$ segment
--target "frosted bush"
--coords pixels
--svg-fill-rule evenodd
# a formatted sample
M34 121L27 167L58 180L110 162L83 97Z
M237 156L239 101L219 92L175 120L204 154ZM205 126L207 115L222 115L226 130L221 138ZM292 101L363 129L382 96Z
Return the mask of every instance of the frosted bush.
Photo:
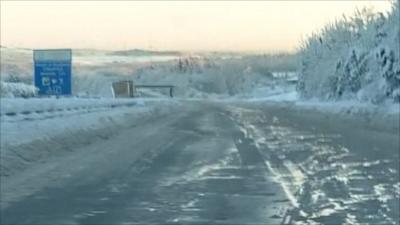
M35 97L37 94L38 89L35 86L22 83L13 83L0 81L0 96L3 97L22 97L24 98Z
M399 50L400 34L400 25L399 2L393 4L393 10L386 15L381 13L375 14L369 9L358 10L353 17L344 17L340 20L328 25L319 32L312 35L302 44L300 51L299 80L297 88L302 98L310 98L314 97L335 100L354 98L379 104L387 99L400 103L399 91L400 85L400 55Z
M256 56L240 58L233 58L223 59L210 57L196 56L191 56L187 58L179 58L175 63L167 64L154 65L150 68L143 68L132 75L133 79L135 83L142 84L169 84L176 85L176 95L188 97L199 96L203 96L203 94L208 94L233 95L250 92L262 81L273 79L271 69L264 65L268 62L264 56Z

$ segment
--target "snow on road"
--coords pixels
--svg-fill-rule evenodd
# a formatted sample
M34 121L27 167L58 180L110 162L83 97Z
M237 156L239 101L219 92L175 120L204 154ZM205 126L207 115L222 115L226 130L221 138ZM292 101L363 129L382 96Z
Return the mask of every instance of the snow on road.
M176 101L168 99L111 99L45 98L41 99L37 98L30 99L6 98L1 98L1 107L0 127L1 135L1 176L5 175L9 175L13 173L50 156L60 149L73 148L79 145L91 143L97 139L102 139L107 138L118 132L118 127L123 126L127 118L134 119L139 123L147 120L173 111L178 104Z
M160 117L137 126L130 126L119 134L110 139L97 141L91 145L80 148L55 160L50 160L16 177L6 177L1 189L7 206L2 205L3 221L10 224L28 223L45 224L130 224L134 223L157 224L279 224L285 207L288 203L278 184L268 177L268 173L255 149L245 143L236 145L236 134L240 138L240 132L225 113L224 106L214 104L193 102L187 104L175 113ZM126 124L137 123L127 118ZM24 217L18 216L24 211Z
M101 120L105 121L109 120L116 121L123 119L121 116L128 111L139 115L151 112L155 106L166 106L169 104L176 104L176 101L156 98L146 100L142 99L92 99L70 98L33 98L29 99L15 98L0 98L1 106L1 121L2 141L3 145L16 145L26 143L34 140L56 135L69 130L76 130L99 126L105 126Z
M391 124L386 126L387 130L380 131L368 128L363 121L345 121L338 117L300 109L294 110L290 105L278 106L270 103L254 105L247 104L242 108L232 108L232 118L240 123L248 137L252 139L266 160L266 164L273 172L292 203L293 209L289 212L291 219L289 224L398 224L399 218L400 183L399 178L399 156L400 140L398 134L399 125L397 121L396 132L392 131Z
M388 111L365 104L344 103L324 104L316 102L282 101L280 96L275 99L248 101L233 99L218 100L162 99L62 99L2 99L1 118L1 175L11 177L19 172L44 162L52 162L54 166L62 153L66 158L80 146L89 146L94 143L113 138L123 129L133 126L142 127L150 120L179 112L181 107L189 108L195 105L198 109L193 115L202 114L208 104L215 104L228 113L228 117L238 125L242 135L235 143L238 148L244 143L248 146L254 146L263 157L266 166L285 192L293 207L285 215L281 215L285 220L299 224L325 223L331 221L350 224L365 223L369 224L382 221L386 224L396 224L400 191L399 174L398 135L398 127L395 119L398 115L395 106ZM195 121L189 118L184 117L190 128L190 123L197 123L199 135L219 131L210 129L208 124L217 122L205 117ZM356 120L363 112L371 116L371 112L375 112L375 117L370 117L372 121L378 121L380 116L387 115L379 120L385 125L379 128L373 124L374 129L369 129L364 119ZM346 121L340 116L350 112L353 119ZM204 165L207 169L213 165ZM182 134L188 132L183 129ZM182 178L187 179L187 174Z

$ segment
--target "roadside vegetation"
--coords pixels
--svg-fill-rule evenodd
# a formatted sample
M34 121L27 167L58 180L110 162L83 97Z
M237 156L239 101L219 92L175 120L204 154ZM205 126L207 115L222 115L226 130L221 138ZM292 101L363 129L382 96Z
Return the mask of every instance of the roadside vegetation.
M137 84L168 84L176 86L176 95L182 97L195 97L206 98L220 96L232 96L250 93L258 87L274 87L278 78L273 74L278 73L284 74L296 71L298 59L296 54L281 53L277 54L249 54L227 53L183 53L171 55L167 61L156 61L160 56L158 52L150 52L143 57L143 51L132 51L128 50L123 55L121 51L111 52L74 50L73 69L73 95L89 97L112 97L111 86L112 82L123 80L132 80ZM16 49L1 47L2 60L1 75L2 86L7 87L2 89L1 97L23 97L20 92L25 93L25 85L19 85L22 83L32 85L33 76L32 51L24 49ZM16 86L24 89L17 91ZM147 61L139 61L145 57Z
M392 10L388 14L374 13L369 9L357 10L352 17L344 17L326 26L321 30L311 35L302 45L299 52L300 58L299 79L297 90L303 98L318 98L322 100L344 100L355 99L376 104L387 102L400 102L400 17L399 2L393 2Z

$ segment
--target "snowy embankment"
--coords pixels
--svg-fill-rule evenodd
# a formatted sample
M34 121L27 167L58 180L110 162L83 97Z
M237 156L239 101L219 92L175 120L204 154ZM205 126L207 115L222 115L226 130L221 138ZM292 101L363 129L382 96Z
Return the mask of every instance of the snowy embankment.
M126 119L131 119L139 124L155 117L169 113L175 109L178 103L174 100L162 99L142 100L144 99L110 99L48 98L39 99L1 98L1 131L1 176L7 176L24 169L43 160L48 160L49 157L66 151L73 151L80 146L92 143L99 139L106 139L118 133L120 129L124 129Z
M362 102L357 100L325 101L317 99L301 99L296 91L290 91L288 92L280 92L263 97L255 97L248 100L249 102L258 103L263 103L286 104L291 106L295 110L306 110L315 112L319 112L326 115L332 115L347 120L354 120L363 121L364 123L372 128L381 128L388 129L395 132L398 132L397 127L400 117L400 103L383 103L378 105L366 102Z
M396 121L396 119L400 118L400 104L389 100L379 103L374 103L355 98L330 100L329 101L315 97L316 98L304 98L296 89L296 84L289 82L284 82L280 81L267 86L257 87L251 92L247 94L232 96L234 97L219 98L223 101L233 102L238 101L257 103L264 103L287 104L292 105L295 109L311 110L327 114L334 115L350 119L364 120L365 124L375 125L382 124L386 122L393 125L391 121ZM288 78L291 80L297 77L297 74L294 74Z
M93 98L78 98L73 97L69 98L32 98L28 99L18 98L1 98L0 100L1 106L0 111L1 115L11 116L15 116L18 114L22 114L26 115L30 114L34 117L39 117L44 113L62 112L71 111L85 111L97 109L102 109L113 108L121 106L131 106L137 104L138 100L128 99L122 99L100 98L97 99Z

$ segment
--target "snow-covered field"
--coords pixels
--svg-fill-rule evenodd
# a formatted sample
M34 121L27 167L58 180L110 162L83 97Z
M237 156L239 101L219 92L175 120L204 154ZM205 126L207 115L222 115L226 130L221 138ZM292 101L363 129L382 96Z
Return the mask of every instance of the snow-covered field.
M296 57L292 55L250 55L238 54L234 55L220 54L209 54L205 53L199 54L180 53L168 54L155 53L139 54L130 51L122 52L114 52L73 50L72 89L73 95L92 97L112 97L111 86L113 81L132 79L136 84L167 84L176 86L175 95L182 97L206 97L216 95L232 96L251 92L257 86L262 86L269 83L271 87L273 82L282 78L274 76L273 72L283 72L295 70ZM1 80L7 82L21 82L27 84L32 84L33 77L32 50L8 48L1 47Z
M174 60L178 58L178 56L138 56L134 57L130 56L111 56L105 55L93 57L89 55L84 55L86 56L77 56L73 59L77 62L82 65L92 66L99 65L117 63L142 63L157 62L161 62Z

